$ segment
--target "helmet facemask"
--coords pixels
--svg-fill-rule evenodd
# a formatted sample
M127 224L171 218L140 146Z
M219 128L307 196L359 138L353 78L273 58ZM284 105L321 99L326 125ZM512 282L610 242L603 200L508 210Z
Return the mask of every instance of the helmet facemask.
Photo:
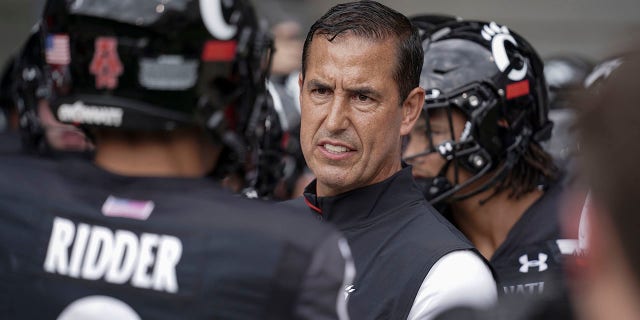
M429 125L424 133L429 141L427 150L407 155L406 161L437 152L444 163L437 174L430 172L431 183L425 190L432 203L458 201L475 195L497 185L496 192L503 189L503 182L509 182L511 169L517 166L523 154L527 153L531 141L541 141L549 137L551 125L547 117L546 85L542 71L542 64L536 52L524 39L514 32L493 22L473 21L459 21L448 23L439 29L429 32L429 37L423 41L425 56L420 85L427 91L423 113ZM447 129L447 137L436 138L431 121L437 118ZM414 172L420 172L416 163Z
M417 158L437 154L445 161L435 177L418 177L418 183L425 182L425 196L434 203L450 197L475 182L496 167L500 157L500 151L503 143L499 138L498 113L495 89L486 83L472 83L448 94L443 94L437 89L432 89L427 92L423 109L423 117L426 126L424 134L427 140L427 147L424 151L411 155L407 155L404 160L410 162ZM458 200L468 197L475 193L468 192L463 195L454 196ZM470 176L463 181L461 175Z

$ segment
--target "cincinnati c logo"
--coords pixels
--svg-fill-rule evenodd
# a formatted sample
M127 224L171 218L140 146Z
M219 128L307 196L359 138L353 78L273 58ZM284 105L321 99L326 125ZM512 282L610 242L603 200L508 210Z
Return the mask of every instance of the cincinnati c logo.
M508 28L505 26L498 26L495 22L491 22L490 24L483 27L481 34L486 41L491 41L492 53L495 62L499 70L503 72L507 70L511 65L510 58L507 54L505 43L507 41L511 43L515 46L518 46L517 42L510 33ZM510 80L517 81L524 79L527 73L527 65L525 62L520 69L512 69L507 75Z
M227 8L231 7L235 1L232 0L199 0L201 16L204 24L213 37L219 40L228 40L234 37L237 32L237 26L228 24L223 15L223 6Z

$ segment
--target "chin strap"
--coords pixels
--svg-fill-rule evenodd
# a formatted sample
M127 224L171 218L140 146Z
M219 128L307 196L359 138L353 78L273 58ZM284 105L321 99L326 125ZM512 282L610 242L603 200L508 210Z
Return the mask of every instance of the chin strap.
M450 202L461 201L469 198L485 191L492 187L498 182L505 178L506 174L512 169L520 155L524 149L523 142L523 137L519 136L516 140L507 150L507 157L503 164L499 167L488 181L476 189L467 193L456 196L452 196L457 192L475 182L488 173L493 164L489 163L480 171L470 179L461 184L457 184L457 170L459 170L459 165L455 166L456 176L453 186L446 177L446 172L450 164L456 160L451 160L446 163L434 179L434 183L438 183L437 179L442 179L446 181L451 188L430 200L431 204L436 204L446 199ZM488 198L481 200L481 204L489 200L492 196ZM440 182L443 187L445 184Z
M512 168L515 163L515 153L509 153L506 160L487 182L475 190L462 195L452 197L450 201L461 201L469 198L485 191L489 189L494 186L498 182L505 178L507 172ZM470 180L458 189L458 190L468 185L478 179L474 179L472 182L470 178ZM490 199L494 195L490 195L487 199L480 200L480 204L483 204ZM480 178L483 174L481 174L476 177Z

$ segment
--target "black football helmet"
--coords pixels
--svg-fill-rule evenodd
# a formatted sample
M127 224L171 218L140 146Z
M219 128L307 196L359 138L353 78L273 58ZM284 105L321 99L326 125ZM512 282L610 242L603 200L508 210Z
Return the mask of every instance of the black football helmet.
M248 197L281 200L288 200L296 181L306 165L302 153L299 140L300 118L300 109L296 99L288 89L287 84L274 81L268 81L267 86L269 97L267 108L261 120L258 129L263 131L259 136L263 138L258 142L258 150L255 161L256 165L255 176L251 177L249 188L245 189L243 193Z
M410 20L418 29L421 37L423 41L430 37L433 32L439 29L449 23L461 21L464 20L460 17L446 14L420 14L420 15L411 16Z
M42 25L39 21L32 29L27 39L15 57L14 70L11 76L12 86L12 98L18 113L21 139L24 150L41 154L49 154L52 150L46 140L45 135L46 127L41 123L38 111L39 100L48 99L49 95L49 90L44 73L43 48L41 43L42 35Z
M11 67L6 69L2 82L4 100L3 107L9 106L18 118L18 124L23 150L29 152L51 156L74 154L91 156L91 146L84 133L77 127L57 123L50 112L46 115L41 114L45 109L46 103L42 103L48 101L50 89L44 71L44 67L42 39L42 23L38 22L33 27L27 39L9 62Z
M549 57L544 60L544 73L549 89L549 101L550 109L565 109L571 106L567 105L576 99L576 94L582 91L584 81L593 68L593 64L587 59L578 55L558 55Z
M427 91L422 113L427 119L427 135L431 146L424 152L406 157L406 161L432 153L438 153L447 161L438 175L429 180L425 188L425 195L435 204L443 200L453 201L464 199L487 189L504 177L531 141L542 141L549 138L552 126L548 118L548 108L547 87L543 72L543 63L534 49L524 38L506 27L493 22L473 21L457 21L443 25L440 29L430 32L430 36L422 42L425 54L420 86ZM449 116L450 140L434 146L429 126L429 113L437 109L445 109ZM454 137L451 114L454 108L462 112L467 121L461 137ZM459 190L491 172L492 176L481 186L462 195L455 195ZM469 172L474 176L461 184L457 179L460 168ZM455 167L455 181L449 181L445 175L449 166Z
M583 86L591 94L596 94L607 80L612 73L623 65L625 61L625 55L620 55L618 56L610 57L599 62L588 74L584 79Z
M48 0L44 11L42 29L43 59L50 90L51 107L59 121L78 125L84 128L100 127L131 131L169 131L181 126L199 126L207 128L228 147L237 153L236 160L243 161L247 140L255 134L255 127L266 100L265 80L268 73L272 43L266 24L259 22L250 3L244 0L177 0L167 1L145 0L132 1L114 0Z
M574 119L574 109L571 104L574 103L583 91L583 82L593 67L592 63L585 58L578 55L555 55L544 60L544 73L549 89L549 107L550 105L549 117L554 123L552 134L550 139L542 144L546 151L558 160L564 161L574 154L576 147L575 140L571 129Z

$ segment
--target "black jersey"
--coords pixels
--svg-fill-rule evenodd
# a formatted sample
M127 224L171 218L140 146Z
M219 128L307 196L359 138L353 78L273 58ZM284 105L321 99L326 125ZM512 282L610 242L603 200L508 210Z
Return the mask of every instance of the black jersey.
M563 271L564 259L573 254L577 245L577 239L561 239L559 207L564 184L560 181L551 185L545 192L542 197L526 210L522 216L511 229L502 245L496 250L490 261L497 275L498 285L505 297L515 298L536 295L556 293L565 290Z
M23 156L0 156L0 284L0 319L63 319L76 317L94 319L274 319L302 318L334 319L347 314L342 289L352 268L347 247L338 232L302 214L288 212L283 208L241 198L226 192L210 179L128 177L111 174L82 159L46 160Z

